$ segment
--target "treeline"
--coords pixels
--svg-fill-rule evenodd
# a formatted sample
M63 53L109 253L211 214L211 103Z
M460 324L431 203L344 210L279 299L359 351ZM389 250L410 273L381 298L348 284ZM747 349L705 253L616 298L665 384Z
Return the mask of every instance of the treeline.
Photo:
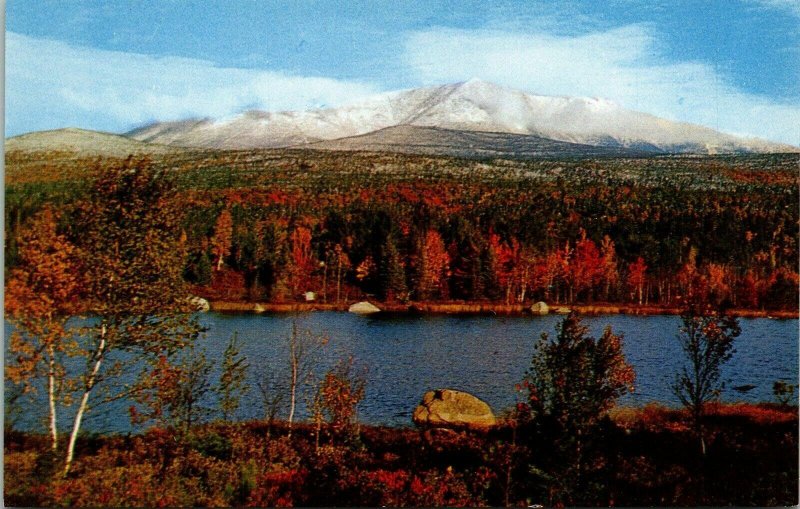
M370 296L383 300L485 300L521 303L536 300L564 303L603 301L671 305L692 290L743 308L793 308L797 301L797 194L788 193L714 193L681 189L589 186L582 188L555 183L493 189L466 183L438 186L423 183L390 184L381 189L353 189L349 191L312 194L302 189L227 190L220 194L198 193L187 207L186 233L190 252L185 274L203 295L216 299L285 301L298 299L309 290L328 303Z
M179 186L187 255L182 273L201 295L218 300L295 301L312 291L318 300L333 303L368 297L389 301L454 300L471 301L589 303L597 301L673 305L691 289L742 308L795 309L798 298L798 195L792 158L785 156L578 161L492 162L379 154L339 154L308 152L220 152L194 159L154 161L157 166L172 168ZM80 200L85 183L40 177L41 183L12 168L13 182L6 190L6 267L17 263L16 239L31 215L48 201L61 210ZM106 161L79 162L101 171ZM71 173L56 164L46 175ZM71 219L61 216L65 229Z

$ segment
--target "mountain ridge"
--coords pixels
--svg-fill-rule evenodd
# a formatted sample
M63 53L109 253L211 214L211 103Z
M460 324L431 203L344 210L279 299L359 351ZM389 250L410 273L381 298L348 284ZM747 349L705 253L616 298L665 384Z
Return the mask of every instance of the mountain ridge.
M800 148L753 138L742 138L690 123L670 121L650 114L626 109L612 101L596 98L536 95L474 79L466 82L382 93L342 107L296 111L270 112L251 110L224 120L196 119L154 123L129 131L126 135L137 140L189 147L245 149L250 148L276 148L310 144L362 135L390 127L405 125L447 129L456 131L487 132L537 136L557 141L601 147L629 148L637 151L678 153L797 152Z
M404 125L388 127L357 136L321 141L293 147L320 150L345 151L386 152L425 155L442 155L474 159L504 158L513 159L522 159L572 157L642 157L656 153L618 147L605 147L563 142L537 136L483 131L468 131L454 130L437 127Z

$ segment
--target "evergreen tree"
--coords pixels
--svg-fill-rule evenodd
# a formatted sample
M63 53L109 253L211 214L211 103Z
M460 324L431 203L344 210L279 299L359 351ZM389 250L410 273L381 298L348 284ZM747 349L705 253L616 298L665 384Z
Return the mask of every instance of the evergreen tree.
M383 298L387 301L392 301L405 299L408 293L405 271L403 264L402 258L392 235L388 235L383 245L382 250L380 274L381 276L381 287Z
M594 457L602 417L626 391L633 391L635 376L633 369L626 361L622 348L622 337L614 335L608 326L598 340L587 335L588 330L574 313L569 313L557 327L557 336L552 340L543 332L524 382L528 389L528 429L532 436L538 436L549 450L547 459L541 462L534 456L532 472L538 472L543 479L551 484L551 493L554 497L553 503L576 504L578 495L584 495L590 484L588 478L602 463Z

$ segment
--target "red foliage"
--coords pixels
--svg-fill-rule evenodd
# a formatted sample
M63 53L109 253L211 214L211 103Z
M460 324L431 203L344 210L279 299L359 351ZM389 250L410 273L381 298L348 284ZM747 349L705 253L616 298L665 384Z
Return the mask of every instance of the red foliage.
M302 487L304 484L307 472L301 469L294 469L292 470L268 472L257 477L255 488L251 491L246 504L247 507L291 507L295 505L295 497L302 492Z
M770 424L796 422L798 418L797 408L783 408L768 404L737 403L733 404L713 403L706 406L706 414L720 416L737 416L746 418L758 424Z
M244 276L241 272L236 271L223 267L221 270L213 272L211 285L203 290L203 296L215 300L232 301L245 300L247 293Z
M580 240L576 243L573 256L567 274L568 279L574 288L577 295L595 286L600 280L604 271L604 262L597 247L594 242L585 237L584 231Z
M636 261L628 266L628 273L627 284L632 293L638 295L638 303L642 305L643 297L643 288L646 281L646 276L647 266L642 257L638 257Z

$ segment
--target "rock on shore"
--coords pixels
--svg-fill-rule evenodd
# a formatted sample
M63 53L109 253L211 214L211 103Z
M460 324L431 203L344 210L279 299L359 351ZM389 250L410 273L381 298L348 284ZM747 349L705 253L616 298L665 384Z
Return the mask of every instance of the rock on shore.
M368 301L363 301L354 304L349 307L348 311L352 313L366 315L377 313L382 310Z
M532 305L530 309L531 313L535 315L545 315L549 314L550 310L549 306L545 302L541 301Z
M412 417L413 422L419 427L432 427L470 429L485 429L496 425L497 421L489 405L475 396L465 392L448 389L440 389L426 392L420 404L415 410Z

